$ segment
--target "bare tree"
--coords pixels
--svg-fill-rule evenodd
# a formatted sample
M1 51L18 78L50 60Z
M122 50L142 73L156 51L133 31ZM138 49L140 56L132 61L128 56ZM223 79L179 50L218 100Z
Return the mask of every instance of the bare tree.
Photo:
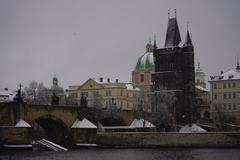
M49 89L43 85L45 84L41 83L43 82L39 83L35 81L31 81L33 82L30 82L29 86L25 87L24 92L26 101L29 103L34 104L49 104L50 101L49 96Z

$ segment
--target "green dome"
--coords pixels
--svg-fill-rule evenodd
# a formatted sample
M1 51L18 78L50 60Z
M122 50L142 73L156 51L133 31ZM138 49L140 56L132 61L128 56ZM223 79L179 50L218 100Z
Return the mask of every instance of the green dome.
M147 52L139 58L135 67L136 70L143 69L145 69L154 70L154 66L153 53L151 52Z

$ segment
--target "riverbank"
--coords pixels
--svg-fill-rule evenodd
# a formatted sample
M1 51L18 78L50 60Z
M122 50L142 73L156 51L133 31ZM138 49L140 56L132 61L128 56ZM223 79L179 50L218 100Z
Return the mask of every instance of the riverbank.
M123 133L117 132L119 133L98 133L96 138L96 142L99 146L104 147L116 147L127 148L132 147L137 148L141 147L145 148L152 147L207 147L240 147L240 132L215 132L193 133L183 133L169 132L165 133L161 132L121 132Z

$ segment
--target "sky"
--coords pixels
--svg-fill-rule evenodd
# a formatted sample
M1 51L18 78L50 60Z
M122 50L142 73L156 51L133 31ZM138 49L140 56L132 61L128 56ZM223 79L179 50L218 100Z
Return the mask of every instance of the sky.
M177 18L183 42L184 41L187 28L187 22L189 22L189 30L192 36L195 52L195 64L200 61L201 67L206 74L206 81L213 75L217 75L222 71L226 71L237 66L237 56L240 56L240 31L240 12L239 8L240 4L240 0L0 0L0 88L8 87L12 90L16 89L18 84L26 86L32 81L43 82L47 87L51 87L53 75L57 75L59 81L59 85L66 89L70 85L80 85L90 78L109 78L113 80L118 79L124 82L131 82L131 73L135 66L138 58L145 52L145 47L149 40L153 38L155 33L158 47L163 47L165 39L168 19L168 9L171 13L170 16L174 17L174 9L177 9Z

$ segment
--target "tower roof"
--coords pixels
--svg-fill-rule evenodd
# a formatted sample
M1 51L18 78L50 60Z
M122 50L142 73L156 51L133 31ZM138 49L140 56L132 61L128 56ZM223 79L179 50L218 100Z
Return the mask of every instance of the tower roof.
M189 30L187 30L187 32L184 44L183 46L192 46L193 45L192 42L189 32Z
M181 38L178 25L176 16L173 18L169 18L168 21L167 33L166 34L165 47L167 47L178 46L181 41ZM175 13L176 15L176 11L175 9Z

